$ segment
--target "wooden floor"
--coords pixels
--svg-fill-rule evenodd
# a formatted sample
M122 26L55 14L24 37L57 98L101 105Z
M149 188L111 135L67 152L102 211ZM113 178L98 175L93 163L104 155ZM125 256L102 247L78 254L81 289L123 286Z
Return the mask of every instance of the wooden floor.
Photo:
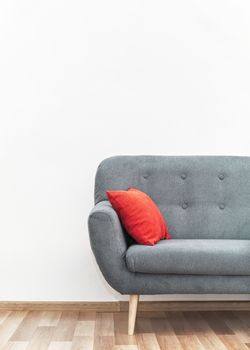
M127 336L127 312L110 313L66 311L0 311L0 349L9 350L84 350L94 349L99 350L105 349L116 350L142 350L189 349L193 350L200 349L213 350L234 349L244 350L250 349L250 311L235 311L173 312L138 312L134 336Z

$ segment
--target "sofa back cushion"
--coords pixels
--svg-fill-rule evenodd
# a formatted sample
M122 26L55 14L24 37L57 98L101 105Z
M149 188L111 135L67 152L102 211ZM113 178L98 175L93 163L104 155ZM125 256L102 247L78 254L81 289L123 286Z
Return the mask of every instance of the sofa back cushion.
M100 164L96 175L95 190L95 203L107 200L106 190L125 190L130 187L135 187L147 193L159 207L168 224L168 228L172 238L200 239L204 238L219 239L250 239L250 157L212 156L117 156L106 159Z

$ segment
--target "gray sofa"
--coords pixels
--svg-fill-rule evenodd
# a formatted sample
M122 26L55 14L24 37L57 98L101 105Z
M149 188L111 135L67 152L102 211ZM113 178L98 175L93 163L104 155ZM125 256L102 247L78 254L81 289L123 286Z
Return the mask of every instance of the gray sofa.
M250 293L250 157L208 156L118 156L106 159L98 167L95 185L95 206L89 215L89 230L91 246L100 269L108 283L117 291L131 296L130 301L129 334L133 333L139 295L160 294L215 294L224 293L243 294ZM172 239L160 242L154 246L136 245L124 230L115 211L107 200L106 190L126 189L129 187L135 187L149 194L159 207L167 223Z

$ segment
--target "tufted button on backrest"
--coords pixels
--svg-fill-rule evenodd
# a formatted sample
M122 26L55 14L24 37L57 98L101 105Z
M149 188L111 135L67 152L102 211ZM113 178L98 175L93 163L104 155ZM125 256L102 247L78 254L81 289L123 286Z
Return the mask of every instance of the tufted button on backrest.
M182 205L183 210L184 209L187 209L188 205L187 201L184 201Z
M225 204L223 203L222 202L219 206L219 207L222 211L225 207Z
M220 173L218 176L218 177L220 180L224 180L225 176L224 174Z
M184 172L183 174L182 172L181 177L184 181L185 180L187 176Z

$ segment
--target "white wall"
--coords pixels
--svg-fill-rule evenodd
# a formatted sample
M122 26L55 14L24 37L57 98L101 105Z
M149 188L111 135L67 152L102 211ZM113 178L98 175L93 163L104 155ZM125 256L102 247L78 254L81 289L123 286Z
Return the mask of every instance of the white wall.
M250 2L238 0L187 1L109 0L105 1L33 0L2 0L0 5L0 239L0 300L115 300L121 297L107 286L98 270L90 249L86 221L93 202L94 175L98 163L107 156L119 154L229 154L250 155Z

